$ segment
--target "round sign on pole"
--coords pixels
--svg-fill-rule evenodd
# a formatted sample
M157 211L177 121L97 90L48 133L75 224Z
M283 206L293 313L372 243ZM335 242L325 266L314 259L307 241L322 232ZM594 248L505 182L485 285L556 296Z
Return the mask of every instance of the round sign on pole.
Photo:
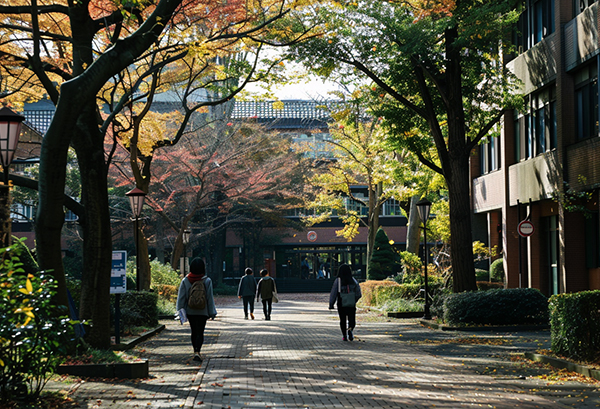
M312 242L316 241L317 239L317 233L314 231L309 231L307 235L307 239Z
M518 226L518 232L520 236L524 237L528 237L532 235L534 233L535 229L533 223L527 220L523 220L525 221L520 222Z

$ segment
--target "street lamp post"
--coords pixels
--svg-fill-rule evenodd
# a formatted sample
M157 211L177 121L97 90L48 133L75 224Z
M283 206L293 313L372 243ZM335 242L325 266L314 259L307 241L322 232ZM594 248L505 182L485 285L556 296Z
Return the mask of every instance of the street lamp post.
M10 209L11 205L10 192L11 185L9 182L9 168L14 156L17 147L22 125L25 117L14 112L7 107L3 107L0 111L0 164L2 167L4 175L3 184L0 188L0 210L1 236L0 238L2 247L8 247L11 243L11 226Z
M136 290L140 292L139 262L139 218L141 214L146 194L145 192L138 188L135 188L125 194L129 197L131 209L134 217L134 237L136 248Z
M424 314L423 319L430 320L431 318L429 302L428 281L428 270L427 272L428 258L427 239L426 237L427 227L426 227L430 212L431 202L425 198L423 198L416 204L419 215L423 223L425 263L424 264L425 291L425 295Z
M182 234L183 250L183 262L182 271L183 277L185 277L187 273L188 262L187 261L187 246L189 243L191 232L190 230L186 229L185 229Z

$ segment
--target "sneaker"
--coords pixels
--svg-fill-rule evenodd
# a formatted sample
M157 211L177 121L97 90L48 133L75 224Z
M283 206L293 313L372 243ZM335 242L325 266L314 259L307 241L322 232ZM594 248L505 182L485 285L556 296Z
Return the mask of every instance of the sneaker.
M247 320L248 320L248 316L246 315L244 319Z
M255 318L253 313L250 313L250 316L253 321Z
M202 360L199 354L195 354L193 358L193 361L202 362Z
M347 339L348 338L344 337L343 336L342 341L347 341Z
M348 330L348 339L349 341L353 341L354 337L353 336L353 332L352 330Z

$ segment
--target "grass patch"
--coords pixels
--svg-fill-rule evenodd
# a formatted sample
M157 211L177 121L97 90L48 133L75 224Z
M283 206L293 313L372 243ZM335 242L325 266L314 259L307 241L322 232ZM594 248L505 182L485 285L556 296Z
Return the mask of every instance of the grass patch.
M418 301L408 300L400 298L395 299L391 299L382 304L379 308L386 312L423 312L424 304L422 300Z
M68 355L62 365L73 365L96 364L121 363L129 363L139 361L140 359L123 351L101 350L89 348L87 350L76 355Z

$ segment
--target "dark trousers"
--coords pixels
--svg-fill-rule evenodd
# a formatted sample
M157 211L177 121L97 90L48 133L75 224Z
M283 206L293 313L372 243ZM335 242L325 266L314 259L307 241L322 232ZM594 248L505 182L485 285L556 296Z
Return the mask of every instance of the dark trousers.
M356 307L338 307L338 313L340 320L340 327L344 338L347 336L347 329L353 330L356 324L355 320L356 314Z
M254 297L255 296L252 295L248 296L244 296L242 297L243 303L244 313L247 318L249 312L252 313L254 312Z
M202 315L187 315L191 330L191 339L193 347L195 353L199 353L203 344L204 340L204 333L207 321L209 317Z
M270 318L271 313L272 309L272 298L268 298L270 299L263 299L262 302L263 306L263 310L265 317L266 318Z

